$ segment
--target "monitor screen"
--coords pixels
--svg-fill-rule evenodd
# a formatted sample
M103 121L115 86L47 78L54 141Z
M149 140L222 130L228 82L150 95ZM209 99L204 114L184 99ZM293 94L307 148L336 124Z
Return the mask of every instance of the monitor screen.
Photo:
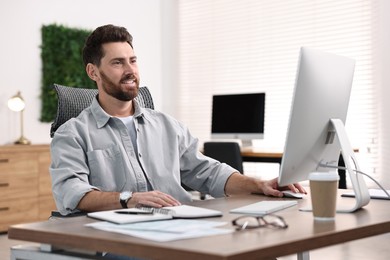
M309 173L315 171L330 171L330 168L325 168L319 166L325 164L337 166L340 154L340 145L329 119L340 119L345 125L353 78L355 62L349 58L307 48L301 48L296 81L289 123L285 145L279 176L279 185L284 186L302 181L307 180Z
M253 139L262 139L264 135L264 123L265 101L265 93L248 93L246 94L214 95L212 102L212 131L211 135L213 139L239 139L244 143L252 140Z

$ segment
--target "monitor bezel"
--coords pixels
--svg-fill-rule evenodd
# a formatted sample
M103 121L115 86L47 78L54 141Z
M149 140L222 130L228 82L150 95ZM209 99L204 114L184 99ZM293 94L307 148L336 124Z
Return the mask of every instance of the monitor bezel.
M266 92L245 92L247 93L224 94L215 94L212 96L211 131L211 140L240 140L243 147L244 146L250 146L252 141L258 139L264 139L265 119L265 114ZM243 131L227 132L216 132L214 129L214 121L215 113L214 115L215 97L225 97L229 98L236 97L251 96L249 95L257 96L261 99L262 105L260 109L259 114L261 114L261 117L259 121L261 123L260 130L255 130L259 132L247 132ZM243 113L247 113L250 111L243 111ZM240 106L235 108L240 109ZM226 123L231 123L227 121Z

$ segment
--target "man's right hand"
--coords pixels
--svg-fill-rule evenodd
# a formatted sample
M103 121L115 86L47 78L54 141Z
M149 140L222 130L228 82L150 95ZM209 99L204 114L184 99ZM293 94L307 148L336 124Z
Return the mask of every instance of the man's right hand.
M133 192L133 196L132 197L128 202L128 207L134 207L139 204L158 208L162 207L171 206L177 206L182 204L170 195L159 191L150 191L148 192Z
M111 210L115 209L122 208L119 198L119 192L104 192L96 190L93 190L84 195L76 208L84 212L92 212L106 210ZM129 208L134 207L138 204L154 207L176 206L181 205L181 203L169 195L159 191L150 191L148 192L134 192L132 197L127 203Z

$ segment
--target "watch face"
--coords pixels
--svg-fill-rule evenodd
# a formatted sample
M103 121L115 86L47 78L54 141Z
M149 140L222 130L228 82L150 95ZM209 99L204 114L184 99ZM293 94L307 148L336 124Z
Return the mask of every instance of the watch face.
M132 193L127 191L120 193L120 200L125 200L125 201L129 199L130 198Z

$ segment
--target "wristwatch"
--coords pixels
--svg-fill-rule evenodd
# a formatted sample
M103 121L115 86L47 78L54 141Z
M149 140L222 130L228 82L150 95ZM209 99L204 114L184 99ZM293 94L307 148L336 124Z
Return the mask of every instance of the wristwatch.
M119 200L120 198L120 202L123 208L128 208L127 203L132 197L132 194L134 194L130 191L123 191L125 192L121 192L120 195Z

